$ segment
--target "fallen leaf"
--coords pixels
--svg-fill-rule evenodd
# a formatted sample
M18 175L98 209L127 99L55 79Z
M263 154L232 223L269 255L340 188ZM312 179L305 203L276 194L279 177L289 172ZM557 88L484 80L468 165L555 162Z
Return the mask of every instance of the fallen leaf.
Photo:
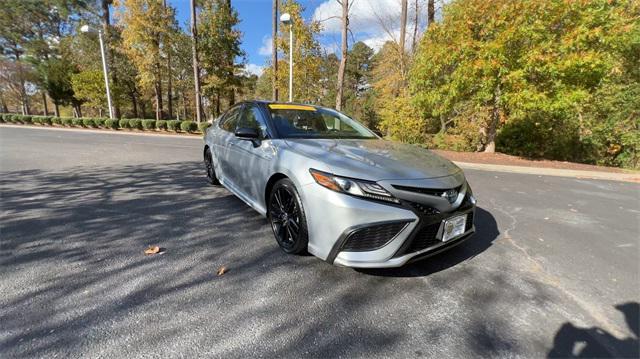
M226 267L225 266L221 266L218 270L217 272L217 276L221 276L225 274L228 271Z
M160 247L156 246L149 246L144 252L145 255L153 255L159 253L160 253Z

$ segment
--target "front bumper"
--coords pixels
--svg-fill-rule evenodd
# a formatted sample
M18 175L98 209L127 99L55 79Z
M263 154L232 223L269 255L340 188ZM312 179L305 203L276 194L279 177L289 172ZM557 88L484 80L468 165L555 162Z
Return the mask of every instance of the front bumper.
M309 252L335 265L364 268L400 267L410 261L436 254L463 242L469 238L475 230L473 223L475 215L475 204L466 198L470 193L462 193L457 208L449 212L430 211L426 210L428 206L402 200L400 205L377 202L335 192L313 183L302 187L301 194L305 208L309 233ZM444 222L447 218L465 213L470 217L463 234L446 242L441 241ZM369 241L368 245L358 246L358 238L353 238L355 234Z

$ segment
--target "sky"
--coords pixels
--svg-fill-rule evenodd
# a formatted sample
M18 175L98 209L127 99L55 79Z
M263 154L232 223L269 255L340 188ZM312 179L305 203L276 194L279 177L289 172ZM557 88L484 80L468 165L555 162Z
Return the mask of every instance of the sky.
M377 50L394 35L397 39L399 33L400 5L400 0L351 0L350 17L350 25L353 36L349 36L349 47L356 41L363 41L371 47ZM243 32L242 47L246 54L246 71L259 75L271 56L271 22L272 0L232 0L232 5L238 12L241 22L238 27ZM340 44L340 30L341 22L339 18L332 18L341 16L341 7L336 0L300 0L305 10L303 14L306 21L316 20L321 21L323 29L319 37L319 41L324 51L328 53L339 52ZM175 8L180 25L187 28L190 20L190 9L189 0L169 0L170 4ZM409 47L413 31L413 20L415 12L415 0L409 0L407 38ZM419 32L424 29L426 20L426 0L418 0Z

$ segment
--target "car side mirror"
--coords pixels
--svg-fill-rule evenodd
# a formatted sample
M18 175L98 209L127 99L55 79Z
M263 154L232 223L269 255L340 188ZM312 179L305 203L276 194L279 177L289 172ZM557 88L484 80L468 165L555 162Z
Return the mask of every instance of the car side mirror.
M260 145L260 135L258 129L245 127L242 127L235 130L235 136L241 139L248 140L249 140L253 143L254 147L256 147Z

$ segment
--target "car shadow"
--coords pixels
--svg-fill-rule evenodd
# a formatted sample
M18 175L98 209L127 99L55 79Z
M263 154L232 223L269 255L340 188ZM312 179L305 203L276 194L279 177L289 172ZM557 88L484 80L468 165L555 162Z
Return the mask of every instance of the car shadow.
M447 269L472 258L489 248L500 233L495 219L492 214L483 208L477 207L476 209L475 220L476 232L470 239L446 251L431 257L411 263L399 268L361 269L363 268L355 269L359 272L373 276L394 277L415 277L426 276Z
M623 313L626 322L630 330L635 336L622 339L618 338L601 327L581 328L576 326L569 322L564 323L556 333L554 340L553 347L548 354L548 358L612 358L616 357L625 358L638 358L640 354L639 349L640 345L639 341L640 305L638 302L627 302L627 303L616 305L615 308Z

